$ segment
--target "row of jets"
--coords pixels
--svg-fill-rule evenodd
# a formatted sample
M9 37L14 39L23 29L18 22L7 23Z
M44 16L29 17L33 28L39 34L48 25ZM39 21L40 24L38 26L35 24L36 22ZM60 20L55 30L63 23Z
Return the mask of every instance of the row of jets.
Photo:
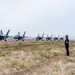
M53 41L58 40L64 40L64 37L61 37L59 34L57 38L54 34L54 38L53 35L53 33L49 38L49 35L46 35L48 36L44 38L48 41L49 40L55 40ZM41 37L38 33L38 36L36 38L37 41L42 40L43 41L44 36L44 32L42 36Z
M43 34L41 37L38 33L38 36L34 38L38 41L41 40L43 41L43 37L44 38L48 41L49 40L64 40L64 37L58 36L59 37L54 36L53 38L53 33L49 38L49 35L46 36L48 37L44 37L44 33ZM16 41L20 40L24 41L25 39L25 38L26 30L22 36L21 36L19 31L18 34L14 36L13 35L13 39L17 40ZM5 35L4 35L2 30L0 30L0 40L4 40L7 41L7 38L11 37L8 35L10 31L9 29Z

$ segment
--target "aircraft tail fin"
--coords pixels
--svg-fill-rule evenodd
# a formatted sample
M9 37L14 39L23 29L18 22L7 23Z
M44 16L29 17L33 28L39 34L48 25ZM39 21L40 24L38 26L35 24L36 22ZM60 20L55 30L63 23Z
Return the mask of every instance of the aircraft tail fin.
M26 33L26 30L23 35L23 39Z
M38 36L41 36L39 34L38 32Z
M48 33L47 36L48 37L49 37Z
M44 37L44 33L43 32L42 39Z
M2 29L1 31L0 29L0 34L3 35Z
M20 32L18 32L18 36L20 36Z
M53 35L52 33L51 37L51 39Z
M7 31L6 35L7 37L10 31L9 29L8 32Z

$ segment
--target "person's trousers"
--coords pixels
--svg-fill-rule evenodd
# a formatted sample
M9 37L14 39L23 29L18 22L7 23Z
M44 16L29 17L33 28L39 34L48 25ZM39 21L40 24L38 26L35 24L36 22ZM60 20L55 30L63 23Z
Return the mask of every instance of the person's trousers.
M69 53L69 48L70 47L66 46L66 54L68 57Z

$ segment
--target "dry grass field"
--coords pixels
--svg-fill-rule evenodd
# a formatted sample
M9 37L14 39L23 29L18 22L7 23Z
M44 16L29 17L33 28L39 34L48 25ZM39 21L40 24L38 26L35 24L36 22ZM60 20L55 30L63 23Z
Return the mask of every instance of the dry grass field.
M66 56L66 52L64 46L64 41L37 41L31 40L33 41L21 41L15 42L17 41L10 41L4 42L6 41L0 41L0 75L75 75L75 41L70 41L70 56Z

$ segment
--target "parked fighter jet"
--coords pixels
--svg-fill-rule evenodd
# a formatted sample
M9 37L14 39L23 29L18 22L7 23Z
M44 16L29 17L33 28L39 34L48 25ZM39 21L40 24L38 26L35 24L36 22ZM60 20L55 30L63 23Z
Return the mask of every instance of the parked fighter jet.
M20 40L24 41L25 36L26 32L26 30L23 35L22 37L20 34L20 33L19 31L17 36L16 34L13 38L14 39L16 39L16 41Z
M54 40L54 41L57 40L59 40L59 35L57 38L55 35Z
M52 40L52 39L53 33L50 38L49 35L47 35L46 40L49 41L47 40Z
M4 40L7 41L7 39L9 36L8 35L10 31L9 29L8 31L5 36L4 34L3 36L3 33L1 29L0 31L0 40Z
M64 40L64 37L61 37L59 34L59 40Z
M40 37L39 33L38 36L36 38L37 41L42 40L43 41L44 32L43 35Z

